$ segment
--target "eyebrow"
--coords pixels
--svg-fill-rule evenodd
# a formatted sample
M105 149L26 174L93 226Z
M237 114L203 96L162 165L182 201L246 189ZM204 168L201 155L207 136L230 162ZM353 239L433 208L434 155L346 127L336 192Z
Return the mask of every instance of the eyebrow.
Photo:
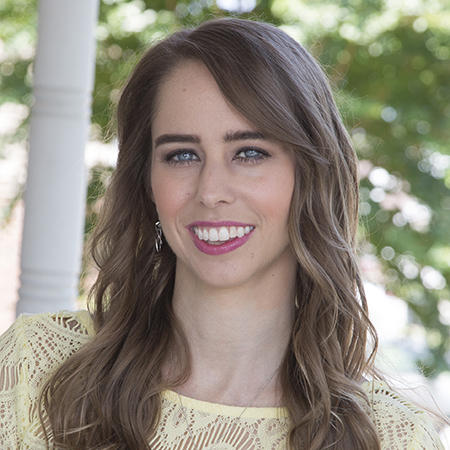
M182 134L163 134L155 139L155 148L161 145L169 143L191 143L200 144L201 140L198 135ZM234 132L227 132L224 138L225 143L244 140L256 140L267 139L263 133L251 131L236 131Z
M224 142L228 143L229 142L244 140L250 140L267 139L265 135L263 133L251 131L238 131L234 132L229 132L225 135Z
M193 143L200 144L201 141L199 136L195 135L181 134L164 134L155 139L155 147L168 143Z

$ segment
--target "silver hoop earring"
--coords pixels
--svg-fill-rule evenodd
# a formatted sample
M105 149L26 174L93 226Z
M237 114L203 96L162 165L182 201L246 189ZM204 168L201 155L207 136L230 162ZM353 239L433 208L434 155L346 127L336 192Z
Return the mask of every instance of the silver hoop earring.
M161 221L157 221L155 224L155 229L156 233L155 238L155 248L158 253L161 251L163 241L162 240L162 230L160 222Z

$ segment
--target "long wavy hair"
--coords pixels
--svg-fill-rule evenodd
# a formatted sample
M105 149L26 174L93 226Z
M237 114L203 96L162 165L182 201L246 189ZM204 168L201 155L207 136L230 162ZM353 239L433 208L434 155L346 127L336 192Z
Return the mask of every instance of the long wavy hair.
M157 214L150 192L151 151L152 147L151 124L157 110L158 90L168 75L187 61L197 61L208 68L228 102L246 119L267 136L279 142L293 154L296 166L295 185L289 219L290 243L298 263L296 286L296 315L290 342L280 373L284 403L290 415L291 426L287 436L289 449L376 450L380 448L376 430L370 416L369 402L360 386L364 375L370 372L377 342L375 331L368 317L366 300L356 255L356 242L358 215L358 188L356 156L334 102L326 77L319 66L305 49L281 30L263 23L234 19L209 21L194 29L179 31L154 46L140 60L122 91L117 112L119 152L118 162L93 239L93 257L101 270L92 292L95 305L93 317L97 333L92 340L67 360L45 386L41 398L47 437L58 448L76 449L143 450L156 431L161 414L161 392L184 382L189 377L190 355L172 307L176 257L167 244L159 254L155 250L155 225ZM180 371L170 379L162 372L170 351Z

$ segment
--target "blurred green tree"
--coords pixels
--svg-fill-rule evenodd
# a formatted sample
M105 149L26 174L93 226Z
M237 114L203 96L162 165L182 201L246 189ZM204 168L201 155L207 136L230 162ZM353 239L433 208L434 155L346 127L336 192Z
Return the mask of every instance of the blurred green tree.
M175 29L196 24L213 17L237 16L272 22L309 47L323 64L338 92L338 101L360 157L361 191L361 215L367 237L364 251L377 257L384 274L381 280L391 291L407 301L417 320L426 329L429 352L419 361L430 375L448 369L450 361L450 212L450 0L418 0L411 2L400 0L215 0L102 0L97 30L97 65L92 118L92 135L100 141L114 138L109 128L122 83L143 50ZM32 59L36 36L36 0L3 0L0 6L0 105L10 102L31 106ZM112 168L97 166L91 172L87 209L86 230L88 236L98 210L100 197ZM24 139L20 131L6 139Z

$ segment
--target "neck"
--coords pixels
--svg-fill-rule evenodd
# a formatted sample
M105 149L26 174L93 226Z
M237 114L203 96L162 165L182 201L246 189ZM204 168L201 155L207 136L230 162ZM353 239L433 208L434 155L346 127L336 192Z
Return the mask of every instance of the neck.
M246 405L279 365L282 361L290 340L294 316L294 288L295 273L291 273L289 279L270 283L270 278L262 285L216 289L212 287L195 285L183 282L187 277L177 280L175 284L174 301L174 311L183 328L187 338L191 354L191 373L189 379L180 389L181 394L193 397L201 400L238 406ZM278 406L280 397L279 385L276 375L260 395L253 406Z

